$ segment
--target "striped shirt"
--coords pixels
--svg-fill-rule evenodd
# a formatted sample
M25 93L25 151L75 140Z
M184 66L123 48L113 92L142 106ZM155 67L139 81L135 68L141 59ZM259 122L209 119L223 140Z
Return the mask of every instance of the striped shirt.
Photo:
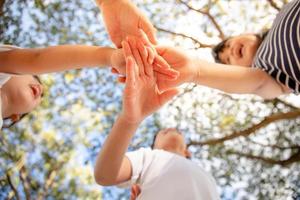
M300 0L295 0L284 6L277 16L268 34L260 46L256 54L253 62L252 67L259 68L265 71L269 74L280 83L285 85L299 95L300 91Z

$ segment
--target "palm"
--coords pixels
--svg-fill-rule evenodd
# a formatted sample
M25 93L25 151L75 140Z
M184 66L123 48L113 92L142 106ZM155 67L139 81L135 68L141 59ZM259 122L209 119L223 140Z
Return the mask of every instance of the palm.
M126 118L130 121L133 122L138 121L135 119L142 119L144 118L153 112L157 109L162 105L156 84L153 78L145 77L139 77L136 81L138 82L137 83L134 87L126 86L124 92L123 99L123 103L124 113L130 113L130 115Z
M123 96L123 116L131 123L138 123L142 120L147 116L154 112L174 96L179 92L175 89L171 89L164 92L163 93L159 92L153 70L153 67L147 62L147 58L143 51L138 51L136 46L134 42L130 43L124 42L123 49L124 53L126 57L126 84ZM142 57L139 56L142 55Z
M172 68L180 72L180 73L179 77L175 80L167 80L162 77L158 74L157 76L157 80L158 88L162 91L171 87L177 86L185 82L189 82L192 81L194 73L196 73L191 60L184 52L180 50L173 47L157 47L157 50L160 55L161 56L165 59Z
M125 36L134 35L139 36L139 28L143 29L146 33L152 43L155 41L154 34L154 29L152 25L149 21L138 9L135 5L126 0L120 0L118 1L112 1L106 4L104 2L101 8L103 17L106 27L111 39L115 45L119 48L121 47L121 42L127 37Z

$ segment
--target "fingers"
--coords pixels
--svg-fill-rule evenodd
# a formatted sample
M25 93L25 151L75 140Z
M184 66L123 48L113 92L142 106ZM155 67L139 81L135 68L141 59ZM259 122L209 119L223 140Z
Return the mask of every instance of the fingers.
M148 62L149 64L153 64L155 57L155 53L152 48L151 48L147 46L146 49L148 53Z
M154 72L155 70L158 74L162 75L161 78L168 80L173 80L178 78L179 74L179 72L171 68L165 69L167 68L162 68L161 66L156 63L154 63L153 66Z
M142 31L144 30L139 29L139 38L141 42L145 45L149 55L148 56L148 61L147 63L153 64L154 70L163 75L164 79L168 79L173 80L177 78L179 74L176 70L170 68L170 66L164 59L164 58L158 55L155 48L153 48L153 46L149 41L146 34ZM159 47L157 48L162 51L162 50L165 51L165 48ZM150 73L146 74L149 75L149 74Z
M147 61L147 58L151 52L148 52L147 49L141 41L136 41L136 45L139 53L143 62L144 66L146 63L145 64L144 59L145 57Z
M143 21L142 25L141 23L141 28L143 31L147 36L148 39L149 37L150 42L155 45L157 44L156 34L156 30L153 26L149 21Z
M170 66L167 62L166 60L165 62L165 59L159 55L157 55L156 57L155 55L155 59L154 62L159 65L163 68L170 68Z
M133 87L135 85L136 79L136 75L137 73L135 72L137 69L134 59L130 56L126 58L126 77L125 84L126 82L126 87Z
M179 90L177 88L174 88L167 90L160 94L159 98L161 105L163 105L170 100L179 93Z
M131 53L131 49L127 41L123 41L122 44L123 52L126 60L127 57L133 56L132 51Z
M139 51L137 46L137 42L134 37L128 37L128 42L132 53L134 58L137 63L139 71L139 75L143 75L145 74L144 69L144 65Z
M167 52L167 48L163 46L156 46L155 48L157 52L160 56L162 56Z
M142 58L144 69L145 75L149 76L150 78L153 77L153 68L151 64L149 64L148 59L149 58L148 55L152 54L152 52L148 52L146 48L145 48L143 43L139 41L138 42L138 49L140 53L141 54L142 54ZM144 53L142 52L146 51L146 53Z
M150 42L148 37L145 32L141 29L139 29L139 37L143 43L147 46L152 46L154 45Z
M134 56L131 50L129 43L126 41L124 41L122 42L123 52L125 56L126 62L126 67L127 65L127 60L129 57L133 58ZM137 68L135 71L135 76L138 76L139 72Z

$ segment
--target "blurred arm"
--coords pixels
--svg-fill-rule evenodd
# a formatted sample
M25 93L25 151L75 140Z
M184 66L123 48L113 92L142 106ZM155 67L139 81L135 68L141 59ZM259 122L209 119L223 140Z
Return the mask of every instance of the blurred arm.
M90 67L111 65L110 56L116 50L112 48L101 47L95 46L73 45L62 45L60 46L56 46L43 48L31 49L17 49L8 51L0 52L0 71L2 72L18 74L38 74L45 73L54 72L72 69L76 69L86 67Z

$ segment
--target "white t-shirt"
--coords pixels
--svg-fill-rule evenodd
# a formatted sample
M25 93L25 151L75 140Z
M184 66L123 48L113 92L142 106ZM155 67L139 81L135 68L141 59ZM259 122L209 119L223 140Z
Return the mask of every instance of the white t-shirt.
M119 187L129 187L133 184L140 184L141 192L137 199L138 200L215 200L219 199L216 183L211 175L198 165L187 159L179 155L162 150L153 150L149 148L142 148L136 151L126 153L126 155L130 160L132 167L132 175L131 180L120 184Z
M0 72L0 88L1 89L4 84L9 80L12 75L13 74L3 73ZM0 52L3 51L7 51L15 49L19 48L18 47L9 45L0 45ZM2 100L0 95L0 131L3 125L2 110ZM1 90L0 90L0 94L1 94Z

